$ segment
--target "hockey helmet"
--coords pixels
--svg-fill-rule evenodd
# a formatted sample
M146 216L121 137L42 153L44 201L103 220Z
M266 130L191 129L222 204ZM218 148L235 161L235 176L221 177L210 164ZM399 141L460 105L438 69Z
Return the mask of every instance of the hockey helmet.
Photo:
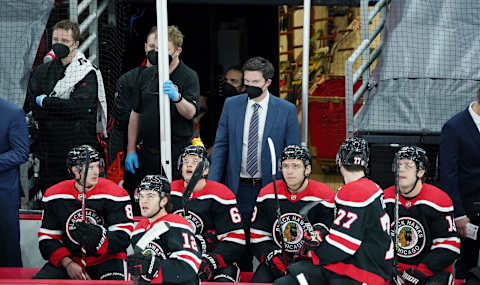
M202 145L192 145L185 147L183 153L179 156L177 165L179 172L182 168L183 160L187 155L195 155L206 162L205 165L205 169L209 167L208 160L208 153L204 146Z
M280 162L279 164L280 168L283 161L287 159L298 159L303 161L305 167L312 164L312 157L310 153L307 148L297 145L290 145L286 147L285 147L281 154L280 155Z
M341 145L336 156L336 160L337 166L340 160L343 166L360 166L366 169L368 165L369 157L369 150L367 141L362 138L356 137L352 137L346 139Z
M427 154L425 150L419 147L415 146L404 146L397 151L394 162L393 169L395 169L395 166L397 162L396 159L400 160L403 159L408 159L414 161L418 170L422 169L426 169L428 166L428 159Z
M66 160L66 165L69 172L71 172L71 167L76 166L80 168L87 163L88 159L89 163L101 161L99 152L92 147L88 145L82 145L73 148L68 152Z
M139 201L139 193L144 190L148 190L155 191L159 193L160 197L164 197L166 195L170 193L170 184L167 178L167 177L159 175L146 175L141 181L136 190L135 193L134 197L137 202Z

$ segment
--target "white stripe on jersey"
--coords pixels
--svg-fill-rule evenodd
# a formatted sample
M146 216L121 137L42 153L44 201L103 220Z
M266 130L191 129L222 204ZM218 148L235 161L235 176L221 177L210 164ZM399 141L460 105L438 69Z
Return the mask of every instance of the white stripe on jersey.
M326 241L327 242L333 246L345 252L350 255L352 255L356 252L355 251L350 249L351 248L346 247L342 244L332 240L328 237L330 236L328 234L325 239Z
M131 235L132 237L143 232L145 232L145 229L144 228L141 228L134 230Z
M383 202L388 203L395 203L395 199L393 198L388 198L383 200L385 201Z
M193 234L195 234L193 227L191 225L187 225L173 222L169 221L164 221L166 222L171 226L180 228L185 229L189 231Z
M267 199L275 199L275 195L273 194L266 194L261 197L257 198L256 203L261 202ZM286 200L287 198L286 196L282 194L278 194L278 199L281 200Z
M243 240L234 236L239 235L243 235L245 238L245 234L243 229L241 229L232 231L219 235L217 235L217 239L223 241L229 241L243 245L247 244L246 243L244 239ZM233 236L228 236L231 235Z
M453 205L446 207L442 207L436 204L431 201L425 200L418 200L413 204L415 205L420 204L424 204L429 206L433 208L438 211L443 212L452 212L454 209Z
M44 196L42 199L42 202L46 202L57 199L74 199L76 198L72 195L68 194L54 194L56 195L52 195L47 197Z
M125 223L121 224L118 224L112 225L107 229L110 231L123 231L127 233L130 237L132 234L132 230L129 230L134 228L134 224L132 223Z
M444 248L455 252L456 253L460 254L460 239L457 237L451 237L449 238L438 238L433 240L432 243L431 250L435 249L436 248ZM452 242L457 244L458 246L453 245L451 244Z
M373 202L376 198L383 194L383 191L379 189L379 190L366 200L361 202L344 201L344 200L339 199L337 194L335 197L335 201L339 204L352 207L363 207L368 205Z
M335 230L331 228L330 233L330 234L326 236L326 241L333 246L334 246L350 255L352 255L357 251L348 247L341 243L331 239L330 235L334 236L338 236L338 237L354 244L358 247L360 247L361 243L361 241L346 234Z
M334 229L332 229L331 228L330 233L335 235L346 240L359 246L361 245L362 241L353 237L349 235L338 231Z
M172 196L176 196L183 197L183 194L181 192L177 191L171 191L170 194Z
M43 235L39 237L38 240L39 242L43 240L50 239L55 239L50 236L46 235Z
M250 237L250 242L253 243L260 243L266 241L270 241L274 240L270 237L266 236L258 238L254 238Z
M119 197L107 194L95 194L97 195L93 195L89 197L88 196L88 200L95 199L107 199L115 201L130 201L130 197L128 195Z
M236 200L234 199L226 200L219 197L215 195L209 194L208 195L204 195L194 198L197 199L202 200L212 198L221 204L226 205L231 205L236 204Z
M39 233L41 233L53 235L62 235L63 233L63 231L61 230L53 230L42 228L40 228L39 231Z
M183 261L190 265L195 272L196 273L198 273L199 267L201 263L201 260L198 256L191 252L187 251L175 251L168 257L171 258Z
M258 243L272 240L272 234L269 232L267 232L260 230L252 228L250 230L250 242L253 243ZM252 237L252 234L258 235L261 237Z

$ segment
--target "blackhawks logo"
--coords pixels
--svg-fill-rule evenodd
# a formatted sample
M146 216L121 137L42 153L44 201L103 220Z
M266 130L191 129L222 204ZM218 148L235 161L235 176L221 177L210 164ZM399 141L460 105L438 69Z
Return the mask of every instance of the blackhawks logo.
M196 214L193 212L189 210L188 212L188 216L186 216L185 218L183 209L180 209L176 211L173 213L183 217L191 224L194 229L195 234L199 234L203 232L204 224L203 220Z
M152 241L146 246L145 251L141 252L145 255L153 255L159 257L163 259L166 259L166 255L165 255L164 251L160 245Z
M298 214L294 213L286 213L281 216L282 231L285 242L285 248L287 252L297 252L303 244L303 238L304 232L306 227L305 222L302 217ZM275 243L281 248L280 239L280 229L278 223L278 219L276 219L273 226L274 238Z
M397 238L397 252L400 257L409 258L413 257L419 254L423 249L425 245L425 231L421 223L414 219L410 217L403 217L399 219Z
M78 245L80 244L77 241L72 238L70 231L77 229L76 228L74 223L82 221L82 211L83 210L79 209L75 211L68 217L68 218L66 222L66 231L67 235L72 242ZM86 207L85 212L85 219L87 223L91 224L100 225L104 225L104 223L103 218L94 210Z

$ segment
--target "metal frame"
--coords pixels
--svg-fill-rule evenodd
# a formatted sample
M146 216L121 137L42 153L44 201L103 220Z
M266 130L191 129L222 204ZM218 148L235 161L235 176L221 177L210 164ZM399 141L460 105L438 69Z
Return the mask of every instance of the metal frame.
M346 137L352 137L354 133L354 118L353 109L355 105L367 90L370 74L370 66L379 55L383 47L383 40L370 54L370 48L373 41L383 29L386 21L386 17L388 1L386 0L381 0L376 4L371 12L368 11L369 5L368 7L369 0L361 0L360 5L361 12L362 40L360 45L349 58L345 64L345 85L346 131ZM378 13L380 13L380 22L371 34L369 32L369 25ZM355 83L361 76L362 80L362 85L354 94L353 87ZM357 69L354 74L353 69L354 64L361 55L362 57L362 63L358 69Z
M80 29L80 35L88 29L89 35L78 48L79 51L84 52L88 49L89 53L89 60L98 66L98 57L99 53L98 42L98 20L108 6L110 2L109 0L98 1L96 0L84 0L80 2L77 0L69 0L69 19L73 22L78 22ZM80 23L78 20L79 16L88 8L89 15ZM113 21L114 17L114 9L109 9L109 21Z

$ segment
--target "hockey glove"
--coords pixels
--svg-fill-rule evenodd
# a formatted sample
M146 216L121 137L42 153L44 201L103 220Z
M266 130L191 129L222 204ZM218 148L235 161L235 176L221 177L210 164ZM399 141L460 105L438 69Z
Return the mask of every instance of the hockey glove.
M127 257L128 272L134 276L142 276L149 281L156 278L160 275L161 277L161 270L160 263L161 259L156 257L155 255L134 254Z
M212 279L214 275L214 271L217 269L226 267L226 265L223 259L220 255L215 255L203 254L202 257L202 262L198 273L200 280L205 281L213 280Z
M213 251L215 249L218 242L215 232L206 231L201 234L199 234L195 235L197 243L201 248L200 252L203 254Z
M313 236L312 236L305 232L304 235L303 239L303 243L296 256L295 255L295 259L307 260L312 258L312 250L318 248L323 240L322 236L314 232Z
M265 259L265 264L267 265L275 279L280 277L285 276L287 264L282 255L282 251L280 250L274 250L268 254L267 255Z
M425 284L427 278L428 277L421 272L412 268L409 268L403 272L401 277L404 281L404 284L409 285L420 285Z
M88 251L96 253L99 251L107 240L106 229L100 225L88 224L84 222L76 222L75 227L76 229L72 231L72 237L83 246L85 246Z
M179 94L177 89L175 85L174 85L172 81L168 80L169 81L164 82L163 87L163 92L168 95L171 101L175 103L176 103L180 102L181 98L180 94Z

